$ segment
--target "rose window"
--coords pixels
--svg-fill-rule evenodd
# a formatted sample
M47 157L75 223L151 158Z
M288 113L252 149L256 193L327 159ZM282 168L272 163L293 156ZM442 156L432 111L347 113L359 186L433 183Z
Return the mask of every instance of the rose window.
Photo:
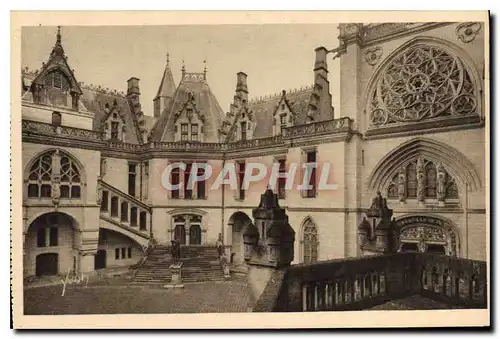
M457 116L475 113L477 107L475 90L471 80L470 76L459 58L440 48L431 46L415 46L400 54L387 66L378 80L371 96L370 117L372 125L379 126L397 122L415 122L441 116Z

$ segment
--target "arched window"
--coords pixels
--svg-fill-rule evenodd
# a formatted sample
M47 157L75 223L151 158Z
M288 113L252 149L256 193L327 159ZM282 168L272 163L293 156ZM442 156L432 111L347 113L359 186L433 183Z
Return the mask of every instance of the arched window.
M425 169L426 179L426 197L433 198L437 197L436 196L437 174L435 166L432 162L430 162L426 165Z
M30 169L28 177L28 198L50 198L52 190L52 158L50 154L46 154L39 157L33 164Z
M417 195L417 178L416 163L412 161L407 167L407 197L411 198L415 198Z
M29 170L28 177L28 198L50 198L52 194L55 185L59 185L60 194L60 198L73 199L79 199L81 196L81 178L80 171L74 160L69 156L60 151L52 151L39 156L33 163Z
M307 219L303 227L303 263L308 264L315 263L318 259L318 234L316 225L309 219Z
M74 161L70 157L66 156L61 156L60 162L61 184L61 198L66 198L75 199L81 197L81 179L80 174L76 165Z

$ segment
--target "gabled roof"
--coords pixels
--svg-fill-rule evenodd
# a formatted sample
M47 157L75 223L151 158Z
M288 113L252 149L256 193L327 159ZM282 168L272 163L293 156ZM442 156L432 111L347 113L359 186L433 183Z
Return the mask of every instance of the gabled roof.
M222 123L223 111L208 84L203 73L185 73L179 85L174 93L172 102L164 111L153 127L149 137L149 141L174 141L174 126L178 115L183 109L192 96L195 105L197 109L204 117L204 142L218 142L218 132Z
M280 94L267 97L250 100L248 104L248 110L252 111L256 125L255 129L253 133L253 138L260 138L269 137L273 135L272 123L274 114L282 101L285 100L288 106L295 118L294 121L295 125L305 124L310 96L312 92L312 87L306 87L301 89L284 93L286 95ZM232 140L233 127L227 136L227 140ZM237 122L237 117L232 125Z
M67 58L65 55L61 40L60 28L58 25L58 30L56 39L56 43L53 48L50 55L48 62L43 64L41 71L36 75L31 84L38 84L43 85L45 76L50 72L57 69L66 75L70 83L71 88L71 92L76 92L81 94L82 90L78 82L75 77L73 70L69 66L67 62Z

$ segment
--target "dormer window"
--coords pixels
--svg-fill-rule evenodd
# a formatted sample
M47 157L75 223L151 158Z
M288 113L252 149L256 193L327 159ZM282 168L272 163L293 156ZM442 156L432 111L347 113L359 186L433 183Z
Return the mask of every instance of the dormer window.
M287 116L286 114L282 114L281 116L280 114L280 128L282 132L283 130L283 129L287 127Z
M188 136L189 138L188 131L188 124L181 124L181 141L188 141Z
M59 71L53 71L51 72L45 76L45 78L44 82L46 86L50 86L50 87L62 89L62 90L67 91L69 88L69 82L66 76Z
M241 122L241 140L243 140L243 141L247 139L247 123L248 122L245 121Z
M191 127L191 141L198 141L198 125L196 124L192 124Z
M119 123L117 122L111 122L111 139L114 140L118 140L119 138Z

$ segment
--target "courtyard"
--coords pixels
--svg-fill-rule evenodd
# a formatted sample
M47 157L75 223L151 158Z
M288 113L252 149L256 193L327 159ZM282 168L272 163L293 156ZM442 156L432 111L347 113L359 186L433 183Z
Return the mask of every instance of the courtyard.
M75 284L67 286L63 297L62 294L63 284L57 284L50 286L32 287L24 290L24 314L30 315L96 314L133 314L162 313L199 313L246 312L251 305L250 291L245 283L237 281L208 282L187 284L181 289L167 289L160 286L143 286L131 285L129 281L115 280L108 284Z

